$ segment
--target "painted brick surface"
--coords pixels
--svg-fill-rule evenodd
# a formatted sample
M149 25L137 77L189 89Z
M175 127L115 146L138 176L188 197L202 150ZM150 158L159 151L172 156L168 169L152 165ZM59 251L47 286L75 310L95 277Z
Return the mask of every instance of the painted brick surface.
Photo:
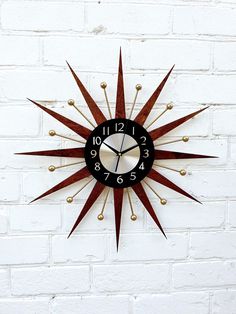
M236 41L236 2L232 0L179 0L175 1L137 0L96 1L92 0L18 0L1 0L0 5L0 264L0 314L183 314L236 314L236 248L235 243L236 221ZM191 136L188 143L176 142L162 148L195 153L209 154L219 158L199 160L160 161L160 165L187 170L188 174L183 177L164 168L160 172L200 200L203 204L196 203L158 184L150 182L160 196L169 200L164 207L148 188L147 193L167 236L166 240L134 194L132 198L138 219L134 222L130 220L130 209L127 203L123 210L119 253L116 252L114 213L111 194L108 199L104 221L98 221L97 217L103 205L104 195L99 199L71 238L66 239L89 194L90 185L70 205L65 200L80 188L81 184L75 184L36 203L27 204L36 197L77 170L77 165L50 173L47 169L50 164L58 166L77 161L70 159L15 155L15 152L76 147L77 143L48 136L48 130L54 129L61 134L77 138L73 132L29 102L27 98L36 100L73 120L90 127L87 121L66 103L72 97L84 113L94 122L66 64L67 59L108 118L108 113L100 83L106 80L108 97L114 115L116 92L118 55L122 46L126 105L130 111L135 94L135 86L138 82L143 86L134 109L134 118L174 63L175 68L146 123L149 123L164 110L166 104L173 100L174 108L159 119L152 128L164 124L208 105L209 109L165 136L161 141L175 140L185 135Z

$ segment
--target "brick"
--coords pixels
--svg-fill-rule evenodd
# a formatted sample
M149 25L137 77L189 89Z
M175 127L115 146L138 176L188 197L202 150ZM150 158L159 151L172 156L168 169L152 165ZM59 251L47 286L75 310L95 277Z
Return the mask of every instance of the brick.
M17 107L13 106L11 107L7 107L1 108L0 125L0 136L20 137L24 136L28 137L32 137L37 135L39 131L40 123L40 112L28 107L28 108L17 106Z
M79 266L77 267L45 267L17 269L12 269L12 291L13 295L36 295L40 294L77 293L88 291L89 287L89 266Z
M30 299L15 299L9 298L7 299L1 299L0 302L0 311L1 313L22 314L30 314L34 313L41 314L48 314L49 312L49 299L45 298L35 299L34 300Z
M23 264L40 263L44 263L48 261L49 251L49 247L48 238L44 236L36 236L34 237L16 237L0 238L0 246L1 250L0 261L1 264Z
M230 285L234 285L236 280L235 269L235 262L213 262L200 262L180 264L175 264L173 267L173 283L174 287L178 289L195 288L220 287L224 287Z
M233 164L234 163L236 162L236 141L233 139L232 138L230 145L230 160Z
M219 109L214 111L213 114L213 134L218 135L234 135L236 134L235 125L236 114L236 110L232 108L233 109ZM224 122L228 121L227 122L227 123Z
M0 46L5 48L0 50L0 55L1 65L10 65L8 66L17 65L33 65L39 61L39 41L37 38L18 36L2 36L0 39ZM17 54L16 51L16 46L17 48Z
M59 30L59 31L74 30L78 31L83 29L84 21L84 5L81 3L63 3L46 2L36 1L37 2L25 1L20 3L16 1L10 1L2 5L2 25L3 29L18 30L48 31Z
M169 287L169 265L148 265L136 264L134 265L110 265L94 266L94 285L97 290L101 292L130 292L134 293L160 291L166 291Z
M83 314L94 313L96 308L96 314L108 314L112 313L119 314L129 314L129 297L125 296L91 296L89 297L58 297L54 299L52 304L53 314L69 314L67 313L74 314L78 313Z
M235 71L236 69L236 60L235 56L236 52L236 43L232 42L218 42L220 43L215 43L214 52L214 68L219 71Z
M41 232L53 231L59 229L61 224L61 220L60 205L47 205L49 204L41 205L34 205L18 205L10 206L10 229L17 232L32 232L43 231Z
M225 218L226 203L222 202L206 202L202 205L200 205L195 202L179 202L173 200L168 202L166 206L162 209L157 201L152 202L155 209L157 209L159 219L164 229L187 229L189 228L193 229L198 228L218 228L223 227ZM156 225L150 217L146 217L148 218L147 222L149 227L156 229Z
M23 178L23 196L26 201L31 201L43 193L73 174L76 171L56 171L52 173L50 172L40 171L42 172L33 172L25 174ZM63 201L65 205L67 197L74 194L81 186L82 188L82 183L77 182L73 184L47 196L44 199L48 201ZM82 200L85 202L87 195L82 194L83 196ZM82 168L82 166L79 167Z
M1 298L3 296L7 296L10 292L10 285L9 274L8 270L4 269L1 269L0 272L0 283L1 281L0 290L0 294Z
M8 222L7 211L3 208L5 207L1 207L0 205L0 234L3 234L7 232L8 226Z
M53 104L58 100L62 100L67 101L70 97L75 99L79 98L80 93L76 87L71 75L68 70L64 71L41 71L33 70L29 71L25 70L18 70L20 69L12 71L2 71L0 75L4 77L1 88L2 88L4 96L9 99L16 100L24 100L28 98L38 101L43 101L47 100ZM27 105L31 104L31 108L35 108L36 106L27 101ZM84 75L80 78L85 83ZM42 110L37 109L39 113ZM56 83L57 88L54 88Z
M224 290L220 291L215 291L213 296L212 307L212 314L233 314L235 313L236 303L236 291L234 290Z
M228 215L228 222L230 227L236 227L236 210L235 212L236 205L236 201L231 201L229 202Z
M52 240L52 259L55 263L76 262L83 262L87 261L91 262L96 261L103 261L105 257L106 240L104 236L95 235L90 235L85 235L73 236L69 239L67 239L67 236L54 236Z
M175 94L172 100L175 101L188 102L192 102L212 104L234 104L236 100L236 92L233 83L235 79L234 75L180 75L177 77L175 86L174 90ZM211 87L214 86L214 88Z
M0 197L1 201L8 202L14 201L18 200L18 199L20 195L20 179L18 175L17 174L7 173L3 173L2 171L0 178L0 187L1 185L0 193Z
M190 239L190 256L194 258L200 258L204 259L211 258L235 258L236 256L235 242L236 238L236 232L217 232L192 233Z
M185 187L189 186L188 190L191 194L196 195L201 195L202 200L209 198L214 198L214 200L221 198L230 197L235 197L235 192L233 184L235 176L235 171L233 170L229 171L225 170L218 170L216 171L194 171L191 175L187 177L184 185L181 186Z
M87 9L88 28L89 32L96 34L103 33L113 33L136 34L143 34L147 33L154 34L167 34L170 29L170 10L168 7L160 6L140 5L118 4L107 4L100 3L96 4L88 4Z
M120 237L119 250L117 254L116 247L115 237L112 238L111 244L111 256L112 260L117 261L134 261L138 260L145 261L152 260L175 259L173 260L184 259L188 256L188 239L187 234L173 234L167 235L167 241L163 235L158 233L159 234L125 234Z
M184 6L175 8L173 18L173 32L179 34L192 34L215 35L223 35L234 36L236 33L236 27L234 22L236 15L236 10L232 8L215 7L197 6ZM217 21L224 21L224 23L217 23Z
M181 69L192 70L205 70L209 68L210 62L210 44L206 42L181 40L144 40L139 41L133 41L131 46L130 59L131 68L138 69L150 70L163 69L170 69L173 64L175 64L175 70ZM145 54L145 58L143 57Z
M69 62L72 67L76 66L81 71L89 69L93 71L97 71L112 70L117 72L118 67L119 53L120 47L122 47L122 59L124 68L127 61L128 57L127 41L118 39L110 39L108 42L107 39L101 38L94 38L91 42L91 38L86 38L70 37L50 37L44 39L44 60L45 64L50 65L54 65L65 66L65 59Z
M185 314L193 313L196 314L209 314L209 297L207 293L201 292L200 293L196 292L193 293L189 292L184 292L180 293L174 293L167 295L163 294L163 295L139 296L135 299L134 308L134 314L141 314L145 313L147 308L149 309L149 314L163 313L168 314L178 313Z

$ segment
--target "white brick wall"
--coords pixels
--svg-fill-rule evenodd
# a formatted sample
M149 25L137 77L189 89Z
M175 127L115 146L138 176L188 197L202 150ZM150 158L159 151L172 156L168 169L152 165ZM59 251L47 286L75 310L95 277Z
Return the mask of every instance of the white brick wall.
M236 245L236 122L236 2L232 0L169 0L119 0L113 1L77 0L31 0L0 0L0 314L215 314L236 314ZM159 120L161 125L197 109L202 105L211 104L210 109L169 134L167 139L175 139L179 136L190 135L190 142L172 144L166 148L220 156L214 160L162 161L164 165L188 169L188 175L184 177L166 170L161 172L197 197L204 205L199 205L159 185L153 183L158 193L169 200L166 206L161 206L152 193L148 193L169 240L164 239L138 200L134 198L135 210L139 218L135 223L131 221L128 206L124 207L119 250L117 255L115 244L113 204L109 198L104 222L96 220L103 202L99 200L73 237L67 240L67 235L88 194L89 188L71 205L65 203L65 198L78 189L75 185L32 205L26 204L31 200L72 172L76 167L51 173L46 170L50 164L59 165L69 161L55 158L16 156L14 152L71 147L70 143L48 136L48 129L55 129L62 134L73 135L69 130L28 102L27 97L44 102L59 112L83 124L88 123L66 104L67 99L75 98L86 113L90 115L66 65L65 60L70 62L95 99L108 115L103 94L99 84L105 80L108 84L107 91L114 112L118 55L120 45L123 50L126 101L129 108L133 100L135 83L141 83L143 88L138 97L135 113L139 110L171 66L175 63L175 68L159 100L160 105L155 108L148 121L152 120L169 101L174 101L174 109Z

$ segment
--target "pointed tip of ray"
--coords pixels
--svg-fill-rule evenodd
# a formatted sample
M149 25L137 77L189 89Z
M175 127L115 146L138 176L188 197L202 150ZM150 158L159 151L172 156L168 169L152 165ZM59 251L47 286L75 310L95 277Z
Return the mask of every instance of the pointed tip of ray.
M34 199L27 204L29 205L33 203L37 200L39 199L37 198L35 199Z
M68 240L71 236L73 232L72 230L67 237Z

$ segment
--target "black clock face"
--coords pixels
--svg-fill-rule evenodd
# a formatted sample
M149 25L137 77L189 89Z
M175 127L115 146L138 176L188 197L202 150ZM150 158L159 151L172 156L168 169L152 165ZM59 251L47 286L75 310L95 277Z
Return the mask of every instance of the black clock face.
M152 139L146 130L139 124L133 121L126 119L120 118L106 121L95 128L87 140L85 148L85 160L88 168L92 175L100 182L108 186L115 188L123 188L131 186L139 182L145 178L151 169L154 161L154 147Z

